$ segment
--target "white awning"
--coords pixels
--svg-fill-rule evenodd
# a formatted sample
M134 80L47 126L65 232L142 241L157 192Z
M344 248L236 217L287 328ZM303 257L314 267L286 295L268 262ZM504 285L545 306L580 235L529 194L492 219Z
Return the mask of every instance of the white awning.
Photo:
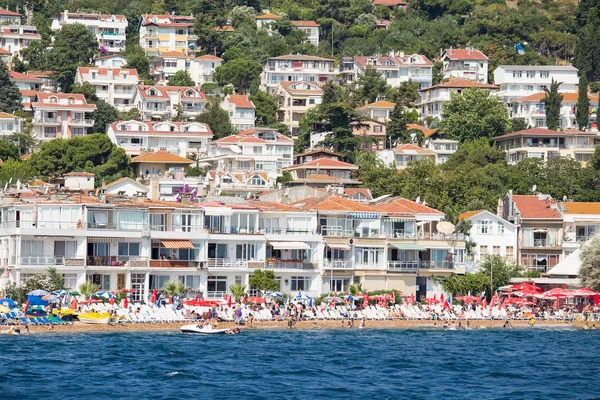
M309 245L303 242L269 242L269 243L273 248L274 249L278 250L295 249L306 250L311 249Z
M327 244L328 247L332 249L346 250L350 250L352 248L348 245L344 244Z
M123 242L125 238L113 237L88 237L87 239L88 243L114 243Z
M580 253L581 253L579 248L572 253L566 257L555 266L546 273L551 277L554 276L578 276L581 266Z
M204 209L205 215L210 216L229 216L233 215L233 212L231 208L223 207L207 207L205 208Z

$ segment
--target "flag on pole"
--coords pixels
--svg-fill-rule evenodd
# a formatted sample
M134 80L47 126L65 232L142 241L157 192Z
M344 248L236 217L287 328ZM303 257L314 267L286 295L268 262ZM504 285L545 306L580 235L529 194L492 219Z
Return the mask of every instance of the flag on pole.
M334 292L334 295L331 302L331 306L332 308L335 307L335 301L337 296L337 292Z
M363 305L363 307L367 307L368 305L368 299L369 301L368 295L365 294Z
M408 298L409 297L405 296L403 298L403 305L406 306L408 305Z
M232 304L232 298L231 294L228 298L228 300L227 304L228 308L231 308Z
M394 304L395 304L396 300L395 299L395 291L392 291L391 303Z
M28 297L27 300L24 306L23 311L25 313L27 312L29 307L30 301L30 300Z

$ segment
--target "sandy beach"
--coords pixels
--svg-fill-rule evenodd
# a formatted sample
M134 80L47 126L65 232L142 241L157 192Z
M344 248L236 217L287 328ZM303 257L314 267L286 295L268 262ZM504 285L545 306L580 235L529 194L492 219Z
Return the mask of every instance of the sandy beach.
M179 330L181 326L187 324L182 322L170 323L150 323L106 325L98 325L76 322L72 325L58 325L54 326L53 332L121 332ZM411 320L368 320L365 328L439 328L443 327L443 322L439 321ZM313 321L299 321L294 329L321 329L342 328L342 320L315 320ZM586 324L582 321L577 321L571 324L563 321L536 321L535 327L570 327L581 328ZM267 329L288 329L287 321L269 321L265 322L255 322L255 328L241 327L247 330L252 329L256 330ZM469 320L471 328L502 328L504 320ZM529 328L529 322L525 320L511 320L512 327ZM48 326L30 326L30 332L49 332ZM219 328L231 328L236 327L235 323L224 322L219 324ZM464 327L467 321L460 321ZM358 323L355 323L355 327L350 329L357 329ZM458 321L453 325L458 326Z

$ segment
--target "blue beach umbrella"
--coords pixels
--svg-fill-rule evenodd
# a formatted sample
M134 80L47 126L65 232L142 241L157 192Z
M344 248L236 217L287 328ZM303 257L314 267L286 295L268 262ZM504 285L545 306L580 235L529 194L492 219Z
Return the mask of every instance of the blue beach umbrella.
M96 296L106 299L114 298L115 297L112 293L104 291L102 292L98 292L97 291Z
M45 296L51 294L47 291L38 289L39 290L34 290L26 294L29 296Z
M281 293L277 292L266 292L266 296L277 297L283 297L283 295Z
M10 308L13 308L17 306L17 304L14 300L7 298L3 298L5 299L0 299L0 305L3 305Z

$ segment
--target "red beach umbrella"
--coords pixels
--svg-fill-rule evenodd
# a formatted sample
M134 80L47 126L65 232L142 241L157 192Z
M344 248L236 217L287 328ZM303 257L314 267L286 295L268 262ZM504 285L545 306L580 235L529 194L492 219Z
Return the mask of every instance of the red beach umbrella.
M124 300L123 304L123 308L127 309L128 307L128 297L125 297Z
M542 288L535 285L536 284L524 283L520 283L510 286L508 289L516 291L535 292L541 293L543 290Z
M366 295L364 296L363 307L367 307L368 305L369 297L370 296Z
M199 301L199 296L200 295L196 294L195 299L195 301Z
M111 297L109 300L109 304L113 305L114 303L114 297Z
M598 293L596 293L594 297L595 308L596 307L598 307L600 300L600 294Z
M442 302L443 304L444 300L444 295L443 292L440 296L440 302Z
M433 302L437 303L437 296L435 293L433 297Z
M591 297L597 294L597 293L592 290L588 288L581 288L573 291L573 296L580 297Z
M25 312L25 314L28 310L30 302L30 298L29 300L28 298L23 308L23 312Z
M410 298L410 303L413 304L415 303L415 298L414 293L411 293Z
M228 300L227 304L228 308L231 308L232 304L232 298L231 294L228 298Z
M254 303L266 303L266 301L264 298L256 296L251 296L247 298L247 302Z
M151 299L151 303L156 303L157 297L157 289L155 288L154 287L153 292Z

